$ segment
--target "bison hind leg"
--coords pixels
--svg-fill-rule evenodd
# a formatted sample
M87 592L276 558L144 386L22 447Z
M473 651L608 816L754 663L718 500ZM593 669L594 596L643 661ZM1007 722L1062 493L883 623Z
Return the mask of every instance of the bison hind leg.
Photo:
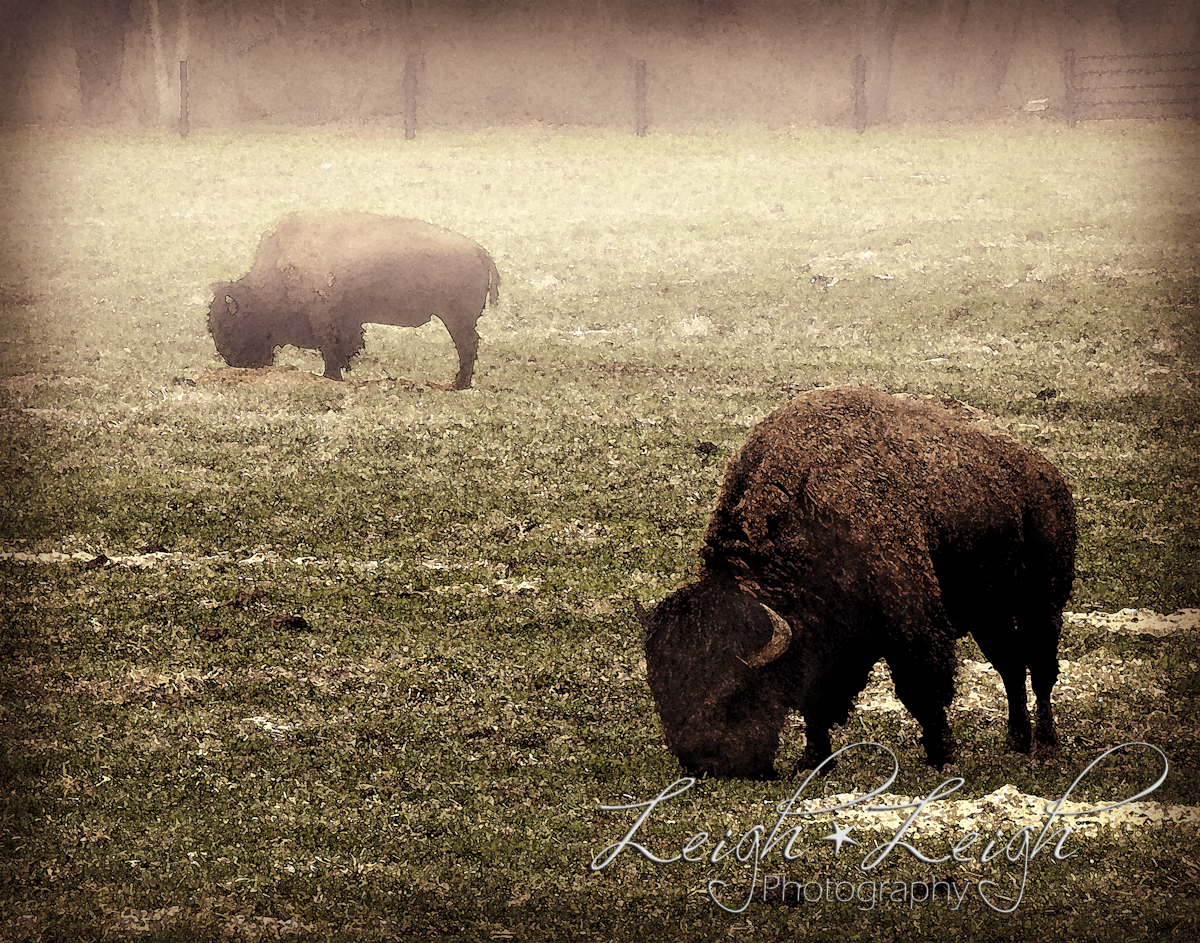
M1051 700L1052 692L1058 676L1058 646L1062 625L1061 611L1057 607L1047 606L1043 613L1017 617L1023 626L1032 623L1035 632L1040 632L1031 644L1030 673L1032 686L1036 699L1036 723L1033 736L1033 754L1040 759L1050 759L1058 756L1060 746L1055 724Z
M1058 675L1058 642L1061 631L1061 613L1050 606L1040 607L1030 606L1017 613L1015 619L1011 615L996 617L974 626L972 632L982 652L1002 678L1008 702L1008 747L1016 752L1031 753L1040 758L1057 756L1059 747L1050 697ZM1036 699L1036 725L1031 724L1026 687L1027 670Z
M459 370L455 378L454 387L457 391L467 389L471 386L473 371L477 356L479 340L479 336L473 322L456 324L452 321L444 321L454 343L459 361Z
M1008 748L1016 752L1029 753L1032 740L1032 730L1027 701L1026 682L1027 663L1025 650L1021 643L1011 615L1006 615L979 622L972 628L972 633L982 652L1000 676L1004 686L1008 708L1008 730L1006 739Z
M1028 707L1026 687L1026 666L1024 660L1007 653L994 657L988 655L989 660L1000 675L1004 685L1008 704L1008 731L1006 740L1009 750L1029 754L1032 742L1032 730Z
M1039 696L1037 707L1037 719L1034 734L1032 753L1035 758L1041 760L1055 759L1059 756L1060 746L1049 696L1043 698Z

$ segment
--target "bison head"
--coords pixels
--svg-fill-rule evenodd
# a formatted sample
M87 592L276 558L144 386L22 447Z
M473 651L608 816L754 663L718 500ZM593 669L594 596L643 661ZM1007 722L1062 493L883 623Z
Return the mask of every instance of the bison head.
M713 776L764 779L775 777L773 762L788 709L773 663L788 650L793 638L789 623L733 580L706 574L699 582L675 592L650 613L638 610L644 629L648 682L658 707L668 745L688 772Z
M275 344L270 331L257 322L228 292L235 289L233 285L217 285L215 289L215 296L209 311L208 325L218 351L222 357L230 366L242 368L254 368L270 366L273 361ZM244 292L238 294L244 301L248 300Z

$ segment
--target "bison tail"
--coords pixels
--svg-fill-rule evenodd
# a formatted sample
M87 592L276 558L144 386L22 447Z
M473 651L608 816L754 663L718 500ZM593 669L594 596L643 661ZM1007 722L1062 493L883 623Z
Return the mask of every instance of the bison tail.
M485 262L488 269L490 286L489 289L488 301L494 308L498 303L498 287L500 279L497 267L494 262L489 253L481 248L482 257Z

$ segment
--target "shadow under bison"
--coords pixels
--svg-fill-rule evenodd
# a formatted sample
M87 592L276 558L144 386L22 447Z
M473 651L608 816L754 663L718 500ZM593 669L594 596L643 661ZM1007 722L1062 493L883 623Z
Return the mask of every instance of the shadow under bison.
M1045 459L1010 439L982 431L933 406L901 401L863 387L811 391L778 409L757 426L730 462L706 535L700 581L674 592L650 613L637 608L644 630L648 682L658 707L668 745L690 773L768 779L788 711L804 714L807 743L801 765L812 769L831 754L830 727L845 720L880 656L889 664L898 697L921 725L928 762L937 768L954 760L955 747L947 721L956 667L955 640L970 632L1004 682L1009 706L1009 746L1053 757L1059 748L1051 706L1063 608L1072 589L1076 535L1074 504L1066 481ZM1027 668L1037 700L1036 728L1031 730L1025 684Z
M498 303L499 272L487 251L467 237L421 221L356 212L290 214L262 236L251 272L239 280L215 285L208 325L219 353L230 366L258 368L271 365L276 347L286 345L319 350L324 361L324 376L337 381L364 343L364 323L417 327L439 316L455 344L460 364L453 388L469 388L478 349L477 321L488 303Z

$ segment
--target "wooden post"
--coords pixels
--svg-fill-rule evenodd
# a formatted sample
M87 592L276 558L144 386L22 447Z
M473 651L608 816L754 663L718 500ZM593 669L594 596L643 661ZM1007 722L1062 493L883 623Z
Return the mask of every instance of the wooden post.
M854 60L853 73L854 118L856 131L861 134L867 125L867 105L865 89L866 69L866 58L859 54Z
M636 63L635 90L635 107L636 135L643 138L646 133L646 67L645 60L639 59Z
M186 138L189 132L188 101L188 84L187 61L183 60L179 62L180 76L180 107L179 130L181 137Z
M417 75L419 67L419 59L417 54L411 54L406 58L405 72L403 84L405 103L405 139L410 140L415 139L415 134L417 103Z
M1075 58L1074 49L1067 49L1064 69L1065 71L1065 99L1064 108L1069 127L1074 127L1076 120Z

